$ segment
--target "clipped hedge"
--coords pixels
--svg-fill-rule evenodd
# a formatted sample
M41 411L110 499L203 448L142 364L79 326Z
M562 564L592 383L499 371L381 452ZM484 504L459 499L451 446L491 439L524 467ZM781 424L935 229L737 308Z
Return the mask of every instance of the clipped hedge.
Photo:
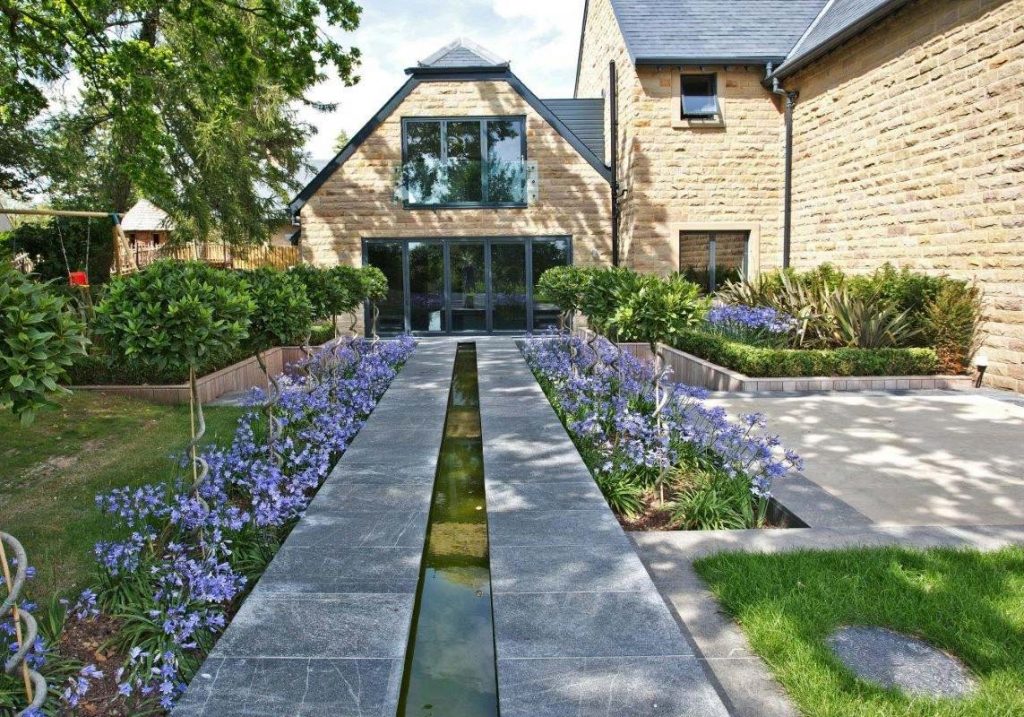
M751 377L761 378L831 376L888 376L933 375L938 373L939 364L936 352L930 348L895 348L873 349L846 348L821 350L785 349L751 346L698 330L682 330L674 343L675 348Z

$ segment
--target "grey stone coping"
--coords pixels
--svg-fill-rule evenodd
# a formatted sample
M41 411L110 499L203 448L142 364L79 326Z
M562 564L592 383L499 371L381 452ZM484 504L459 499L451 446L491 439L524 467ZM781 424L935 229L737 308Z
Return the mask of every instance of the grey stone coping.
M241 717L295 715L304 717L393 716L396 712L413 611L456 346L454 342L422 340L344 456L333 469L309 507L214 648L172 715L176 717Z
M362 717L369 715L392 717L398 701L404 661L393 659L307 659L211 658L205 662L175 711L175 715L213 715L232 717Z
M787 511L796 517L808 527L851 527L873 525L872 520L818 484L799 473L790 471L783 480L775 481L772 487L773 498Z
M715 684L680 625L669 610L511 338L477 342L490 546L500 705L502 717L554 717L604 715L631 717L725 716L729 714Z
M729 713L706 676L699 660L691 656L623 657L512 660L499 660L500 708L502 717L590 717L601 715L620 717L649 717L653 715L727 717Z

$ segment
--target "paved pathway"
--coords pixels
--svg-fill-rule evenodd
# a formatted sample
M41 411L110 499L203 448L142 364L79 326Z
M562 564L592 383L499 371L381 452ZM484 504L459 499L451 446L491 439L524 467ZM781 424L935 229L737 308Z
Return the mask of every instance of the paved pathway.
M713 401L733 413L763 412L767 417L770 430L781 435L784 444L805 458L804 475L828 494L843 501L854 510L839 521L832 516L811 525L852 525L858 522L903 525L947 525L1024 524L1024 405L974 392L914 392L906 393L821 394L785 397L716 395ZM786 491L808 486L780 481L780 498L786 503Z
M477 341L500 701L502 717L682 717L727 717L728 713L693 646L674 619L511 339Z
M455 344L447 341L422 341L330 476L200 670L174 713L175 717L393 717L396 713L437 460L441 443Z

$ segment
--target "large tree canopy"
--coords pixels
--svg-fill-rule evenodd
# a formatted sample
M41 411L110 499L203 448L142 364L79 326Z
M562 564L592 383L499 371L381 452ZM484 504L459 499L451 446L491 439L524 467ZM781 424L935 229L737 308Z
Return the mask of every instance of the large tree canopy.
M51 192L64 197L89 196L123 212L136 194L147 196L174 216L180 239L206 237L215 230L228 241L240 242L265 234L267 219L294 187L293 179L305 160L301 147L311 128L297 121L293 107L332 67L346 84L354 82L359 50L342 46L329 32L356 29L361 9L351 0L0 0L0 135L13 140L0 151L0 191L16 190L32 172L44 171L52 181ZM57 83L75 77L82 87L73 101L56 110L48 102Z

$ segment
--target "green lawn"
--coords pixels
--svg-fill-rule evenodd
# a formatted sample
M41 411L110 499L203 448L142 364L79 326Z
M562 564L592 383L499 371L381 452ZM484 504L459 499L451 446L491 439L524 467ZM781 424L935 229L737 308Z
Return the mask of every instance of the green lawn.
M93 543L112 536L112 522L95 508L95 494L117 487L163 481L181 473L173 456L181 456L189 440L189 406L162 406L107 394L82 391L61 400L56 408L41 411L33 425L25 429L10 415L0 414L0 526L21 540L38 575L27 591L36 599L46 599L55 593L69 594L85 586L90 576ZM222 407L206 407L208 441L228 442L242 409Z
M943 549L920 551L893 548L793 553L778 555L723 554L699 561L695 566L726 608L743 626L755 651L762 656L804 714L814 717L958 716L999 717L1024 714L1024 547L989 553ZM961 701L912 698L860 682L833 657L823 640L836 628L846 625L878 625L918 636L961 658L979 679L979 691Z

